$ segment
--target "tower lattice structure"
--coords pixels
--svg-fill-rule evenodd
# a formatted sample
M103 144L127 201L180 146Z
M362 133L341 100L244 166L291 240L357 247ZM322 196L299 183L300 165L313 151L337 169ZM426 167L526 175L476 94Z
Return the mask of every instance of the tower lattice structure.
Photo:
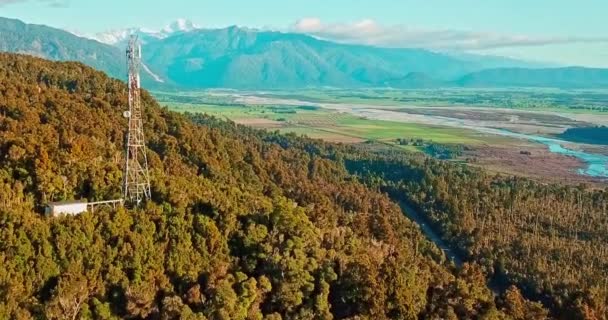
M126 162L124 176L123 194L126 202L132 205L137 206L151 197L150 182L143 125L143 107L141 102L140 77L139 75L141 63L141 47L136 36L132 36L130 40L126 51L128 72L129 106L129 111L125 112L125 115L128 119L128 129L126 149Z

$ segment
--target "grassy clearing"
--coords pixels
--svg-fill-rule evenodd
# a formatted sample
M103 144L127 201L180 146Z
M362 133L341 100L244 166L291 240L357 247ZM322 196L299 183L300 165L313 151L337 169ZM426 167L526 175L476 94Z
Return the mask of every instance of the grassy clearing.
M399 138L416 139L421 139L438 143L457 144L479 144L488 142L487 137L470 130L444 127L412 123L406 123L364 119L351 116L346 116L339 119L335 129L345 131L351 134L363 137L369 140L379 140L383 141L392 140Z
M469 144L474 145L486 143L499 143L500 137L485 136L470 130L417 124L365 119L324 109L313 109L294 106L255 106L233 105L194 104L186 103L168 103L171 109L179 112L206 113L215 116L245 123L254 119L263 119L277 121L283 125L277 126L275 122L268 126L268 130L278 130L285 133L293 133L330 141L343 142L359 142L369 140L379 141L392 144L396 138L419 139L448 144ZM258 121L256 127L264 127L264 121ZM412 151L421 151L416 148L403 148Z
M246 108L242 106L234 105L222 105L200 104L178 103L168 103L167 105L171 110L183 113L187 112L192 113L205 113L219 117L231 119L258 118L263 118L265 114L262 109L252 107L250 108Z

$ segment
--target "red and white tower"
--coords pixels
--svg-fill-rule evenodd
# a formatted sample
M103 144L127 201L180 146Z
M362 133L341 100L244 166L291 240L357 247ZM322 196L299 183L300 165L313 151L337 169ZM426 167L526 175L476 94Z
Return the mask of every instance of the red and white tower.
M137 206L151 197L150 183L143 126L142 107L141 99L140 84L141 48L137 36L132 36L130 40L126 51L128 72L129 104L129 110L124 113L129 121L126 150L126 163L124 173L124 183L123 190L124 200L133 206Z

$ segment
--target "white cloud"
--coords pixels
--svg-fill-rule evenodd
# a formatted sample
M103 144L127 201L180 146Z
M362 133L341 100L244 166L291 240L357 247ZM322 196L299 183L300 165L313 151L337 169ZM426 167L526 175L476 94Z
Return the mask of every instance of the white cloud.
M430 29L414 28L403 25L384 26L368 18L354 23L328 24L317 18L304 18L292 25L289 31L309 34L321 38L340 42L373 45L387 47L410 47L446 50L481 50L511 47L540 46L554 44L583 43L598 43L603 42L608 43L608 37L601 38L568 36L554 37L538 37L522 35L510 35L487 32L479 32L444 29Z

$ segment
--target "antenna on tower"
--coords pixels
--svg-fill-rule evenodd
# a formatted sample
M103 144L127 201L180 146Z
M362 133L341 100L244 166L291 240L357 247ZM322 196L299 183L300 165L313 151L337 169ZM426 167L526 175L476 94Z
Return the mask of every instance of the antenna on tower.
M129 110L124 112L124 116L128 119L128 129L126 149L126 163L124 173L124 181L123 192L125 201L135 206L139 206L141 202L151 197L150 182L144 135L140 86L140 78L139 74L141 63L141 47L136 35L131 35L126 52L128 73L129 105Z

